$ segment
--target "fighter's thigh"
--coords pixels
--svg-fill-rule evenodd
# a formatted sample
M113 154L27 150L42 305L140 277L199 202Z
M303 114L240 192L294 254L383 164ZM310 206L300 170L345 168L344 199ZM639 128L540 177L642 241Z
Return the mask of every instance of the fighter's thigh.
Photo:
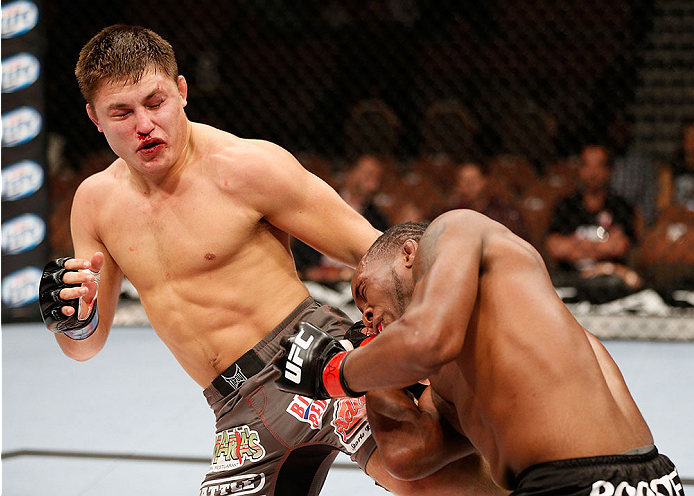
M242 398L230 411L226 412L218 419L212 458L209 470L201 487L200 496L222 494L227 491L252 490L272 490L281 460L287 450L286 446L266 424L246 398Z

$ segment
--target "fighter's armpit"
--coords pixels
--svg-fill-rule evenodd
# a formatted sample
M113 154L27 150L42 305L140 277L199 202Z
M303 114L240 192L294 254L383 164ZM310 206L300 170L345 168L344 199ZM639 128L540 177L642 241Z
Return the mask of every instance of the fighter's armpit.
M461 434L465 435L464 431L458 419L458 416L456 408L454 404L446 400L435 391L433 387L429 386L424 392L420 398L419 402L419 406L421 410L429 411L434 410L450 424L452 428Z

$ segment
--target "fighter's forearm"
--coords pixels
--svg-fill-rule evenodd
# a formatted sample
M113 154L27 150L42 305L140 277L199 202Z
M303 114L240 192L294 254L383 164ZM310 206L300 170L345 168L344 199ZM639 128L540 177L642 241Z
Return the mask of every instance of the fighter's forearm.
M361 242L356 241L353 243L353 249L347 252L343 256L342 263L353 269L357 267L358 263L371 245L382 233L369 224L365 219L360 219L361 228L359 240Z
M427 348L428 342L424 340L417 342L417 331L404 329L406 325L398 321L392 324L367 346L358 348L349 353L344 362L343 369L343 378L352 391L367 391L385 389L397 389L405 387L427 378L437 371L441 364L436 360L437 354Z

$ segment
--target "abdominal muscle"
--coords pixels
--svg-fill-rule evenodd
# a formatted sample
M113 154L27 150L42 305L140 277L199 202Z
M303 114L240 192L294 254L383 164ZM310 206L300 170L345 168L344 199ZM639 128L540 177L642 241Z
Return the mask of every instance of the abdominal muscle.
M206 387L224 370L259 341L291 313L309 294L306 288L296 275L292 265L271 263L259 257L243 257L243 261L236 261L213 270L203 271L194 276L172 277L156 284L145 290L138 288L143 306L154 329L189 375L202 387Z

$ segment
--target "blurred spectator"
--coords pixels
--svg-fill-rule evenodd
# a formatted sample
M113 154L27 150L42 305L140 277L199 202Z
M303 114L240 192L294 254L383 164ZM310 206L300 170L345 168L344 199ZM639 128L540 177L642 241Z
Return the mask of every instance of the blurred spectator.
M529 232L529 240L544 257L545 253L545 240L555 205L561 200L575 191L578 173L578 168L575 164L576 160L568 159L558 159L551 162L545 167L545 173L531 181L521 195L519 206L521 213Z
M658 168L651 157L635 149L632 145L632 137L630 123L624 115L620 114L611 123L608 130L613 164L610 187L613 193L620 196L639 209L647 225L651 225L655 221L658 212L659 178Z
M674 204L683 206L689 210L694 212L694 119L689 119L684 121L681 128L680 143L678 150L673 160L671 167L666 173L665 181L667 186L667 195L669 200L668 204Z
M501 183L504 188L504 193L509 193L509 199L516 199L521 197L526 189L538 180L537 172L533 165L523 156L505 153L493 157L489 162L487 177L492 178L496 181Z
M393 215L393 224L398 224L406 222L429 222L430 219L428 219L420 207L415 202L409 201L404 201L406 202L399 203L396 210Z
M399 173L395 184L388 184L384 182L382 189L388 191L393 202L384 209L387 214L391 224L397 224L408 221L417 222L426 222L432 219L427 215L432 213L442 211L444 207L444 202L446 198L438 184L437 178L433 177L433 171L428 172L410 167L408 171ZM377 198L379 205L383 193L379 193ZM451 172L448 176L448 181L450 182Z
M359 157L353 167L347 171L343 185L339 192L343 199L353 208L360 213L377 229L383 231L387 229L389 225L386 217L374 203L374 199L380 188L384 173L383 166L377 157L367 154Z
M409 169L411 173L420 175L430 181L443 195L448 196L452 190L453 186L451 179L455 174L456 166L456 162L448 154L442 153L438 153L428 156L421 156L415 159L410 165Z
M374 198L379 191L383 178L384 169L378 158L367 154L359 157L354 165L345 174L343 185L338 191L341 197L353 208L360 213L377 229L384 231L390 226L387 218L374 202ZM302 279L325 283L334 283L349 280L352 274L351 269L326 257L302 242L295 239L292 244L292 249L299 274Z
M671 163L661 171L664 187L663 199L659 203L659 211L656 221L646 234L636 254L635 261L648 282L652 287L664 289L669 287L686 288L694 288L694 120L689 119L682 122L678 149Z
M582 148L579 175L581 183L578 191L562 200L555 208L546 241L547 254L555 261L559 263L559 269L582 278L590 279L603 276L609 279L616 278L629 288L638 288L641 284L641 278L625 264L630 249L637 240L638 226L636 210L625 200L609 191L611 169L609 154L603 146L591 145Z
M660 213L654 226L645 234L635 255L634 260L650 287L667 290L674 288L683 288L694 289L694 211L688 209L682 205L674 204L664 211Z
M462 162L457 168L455 176L455 186L448 200L446 210L463 208L475 210L508 227L511 231L528 240L528 231L519 211L512 203L505 199L508 195L501 193L490 180L488 175L482 164L475 162Z

